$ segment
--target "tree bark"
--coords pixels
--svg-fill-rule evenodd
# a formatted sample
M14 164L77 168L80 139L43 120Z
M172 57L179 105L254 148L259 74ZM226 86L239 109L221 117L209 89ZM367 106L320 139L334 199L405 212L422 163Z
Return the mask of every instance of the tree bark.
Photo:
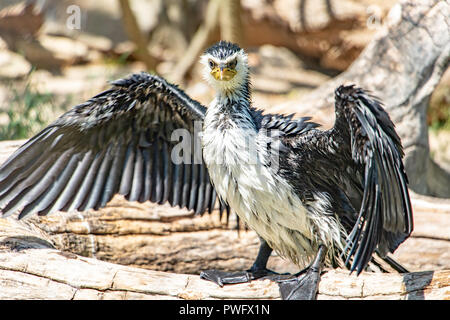
M237 44L242 47L244 47L244 30L242 25L241 14L241 5L240 0L225 0L221 2L220 22L220 26L221 36L222 40L226 40Z
M441 197L450 197L450 174L434 163L430 156L426 115L430 97L443 74L450 65L450 5L448 1L428 0L413 1L403 0L392 8L385 23L362 53L346 71L319 87L299 101L284 105L285 112L310 113L312 109L316 113L333 114L334 91L339 85L352 83L369 90L383 101L386 109L390 115L402 140L406 155L404 161L410 183L409 187L417 193ZM330 117L329 125L334 122L334 117Z

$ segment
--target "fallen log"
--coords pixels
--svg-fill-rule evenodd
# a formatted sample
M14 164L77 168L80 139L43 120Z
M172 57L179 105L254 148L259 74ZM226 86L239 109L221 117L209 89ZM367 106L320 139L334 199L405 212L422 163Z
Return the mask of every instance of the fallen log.
M248 268L258 249L258 239L254 233L242 231L238 236L236 231L223 228L215 215L194 218L180 210L163 208L147 203L141 205L115 199L104 210L74 214L57 214L44 218L35 218L18 221L13 217L0 220L0 299L242 299L279 299L278 286L268 280L222 288L198 278L199 270L214 268L226 270L238 270ZM422 199L415 210L425 207L431 212L416 214L416 232L399 248L394 257L412 270L437 270L415 272L403 275L366 272L357 277L344 270L330 270L322 277L318 299L450 299L450 258L448 254L450 247L448 235L450 206L444 202L430 209L432 203ZM274 255L270 260L271 268L281 272L296 272L296 267ZM154 269L145 270L136 266ZM155 270L177 272L170 273Z
M65 299L69 300L88 299L279 299L278 284L269 280L259 280L246 284L229 285L221 288L214 283L202 280L197 275L176 274L117 265L52 249L28 249L14 252L0 252L0 299ZM339 269L325 272L320 283L318 299L448 299L450 295L450 271L432 271L403 274L382 274L364 273L357 277Z
M10 250L20 250L26 248L53 248L114 263L155 270L182 273L198 274L204 269L239 270L247 269L252 263L259 247L259 240L254 232L241 230L238 234L234 229L235 221L231 220L227 227L216 212L202 217L194 217L187 211L149 203L131 203L117 195L105 208L95 211L68 213L58 213L44 217L35 216L18 222L13 216L0 220L0 247ZM448 232L450 228L450 206L443 201L433 201L417 200L413 197L415 229L410 239L400 246L393 257L411 271L448 269L450 265L450 238ZM274 254L269 261L269 268L279 272L296 273L300 268Z
M257 281L250 284L227 287L223 289L197 278L201 270L216 268L223 270L245 270L250 266L257 253L259 241L254 231L235 231L236 221L231 218L228 225L221 221L217 212L201 217L194 217L189 211L149 203L129 202L117 195L105 208L95 211L68 213L58 213L43 217L35 216L20 221L13 217L0 220L0 298L9 299L96 299L181 298L190 299L261 298L274 299L279 298L277 285L269 281ZM321 283L319 299L440 299L449 298L450 238L448 231L450 227L450 200L439 199L412 194L412 200L415 218L415 229L411 237L397 249L393 257L414 273L406 275L374 273L365 273L359 277L351 276L344 270L331 270L326 273ZM274 254L269 260L269 268L279 272L296 273L300 268ZM13 152L23 141L0 141L0 163ZM125 281L127 287L118 286L121 275L135 278ZM170 283L167 288L151 289L160 287L162 281ZM102 285L92 285L98 282Z

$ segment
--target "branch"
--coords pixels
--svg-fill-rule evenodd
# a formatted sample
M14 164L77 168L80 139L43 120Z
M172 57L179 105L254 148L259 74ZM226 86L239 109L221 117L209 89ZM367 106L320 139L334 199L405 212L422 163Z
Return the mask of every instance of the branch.
M199 27L191 41L189 46L186 52L175 66L172 73L165 77L170 81L176 83L180 83L188 71L197 60L199 55L206 46L211 33L218 27L218 16L221 0L210 0L207 7L205 20L203 24Z
M156 62L154 58L150 55L147 48L148 40L141 31L138 24L135 16L130 7L128 0L119 0L120 5L122 14L122 18L124 26L129 38L133 41L136 46L136 54L139 59L144 62L148 70L154 70L156 66Z
M220 26L221 36L222 40L225 40L239 44L242 48L244 45L244 30L242 25L241 14L241 7L240 0L225 0L221 3Z

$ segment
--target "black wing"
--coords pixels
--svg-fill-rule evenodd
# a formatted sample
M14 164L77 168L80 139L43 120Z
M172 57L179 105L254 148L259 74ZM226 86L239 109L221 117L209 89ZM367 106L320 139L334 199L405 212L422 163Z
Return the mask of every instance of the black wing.
M335 92L336 123L333 129L329 131L329 140L334 143L333 147L337 157L350 159L354 164L348 163L353 168L356 175L362 176L361 183L363 193L358 206L359 212L347 240L346 252L347 256L347 264L352 257L351 271L356 270L358 274L365 268L375 250L382 256L394 251L410 234L413 229L413 220L410 199L407 186L408 182L402 160L404 155L400 139L395 130L394 125L378 100L359 88L352 86L340 86Z
M201 214L214 208L217 194L210 182L195 132L196 127L201 129L205 107L189 98L184 92L159 77L141 73L113 82L112 88L73 108L19 148L0 168L0 212L5 216L19 211L19 219L34 213L42 215L57 211L85 210L102 207L117 193L124 195L130 201L150 201L162 204L168 202L173 206L189 209ZM180 141L172 141L172 134L177 129L181 130L179 137L190 138L183 143L192 148L174 149ZM172 161L172 151L177 157L183 161Z

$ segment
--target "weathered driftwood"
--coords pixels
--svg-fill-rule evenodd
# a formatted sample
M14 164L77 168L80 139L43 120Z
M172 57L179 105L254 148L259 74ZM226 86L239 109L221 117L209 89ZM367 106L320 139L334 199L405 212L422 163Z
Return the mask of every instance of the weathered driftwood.
M448 198L450 194L450 174L439 167L430 157L426 116L429 100L443 73L450 66L450 5L448 1L428 0L413 1L409 0L402 0L391 9L384 24L358 58L346 71L319 87L299 101L294 101L278 106L279 111L310 115L319 113L333 115L334 91L340 84L353 83L369 90L383 101L386 108L394 122L405 149L405 164L411 188L418 193ZM334 121L333 117L328 116L329 121L328 126Z
M243 231L239 233L224 226L217 213L193 218L187 211L148 203L130 203L118 195L107 207L100 210L78 213L59 213L46 217L33 217L19 222L13 217L0 220L0 247L12 250L40 247L56 248L88 257L93 257L110 262L155 270L197 274L202 270L210 268L217 268L225 270L236 270L248 268L256 256L259 244L257 236L252 231ZM299 271L297 267L276 256L271 259L271 267L278 270L293 272Z
M248 284L238 284L221 288L213 283L202 280L197 276L193 275L167 273L117 265L52 249L29 249L15 252L0 252L0 299L231 299L279 299L279 293L277 284L268 280L254 281ZM357 277L344 271L334 270L325 272L320 283L318 299L448 299L450 295L450 271L432 271L403 274L384 274L364 273Z
M100 210L80 213L60 213L45 217L35 217L19 222L13 217L0 220L0 245L11 249L46 246L68 251L87 257L93 257L110 262L155 270L197 274L204 269L215 268L226 270L240 270L248 268L257 254L259 242L255 233L251 231L242 231L238 234L235 230L226 229L220 221L217 213L194 218L187 212L179 209L147 203L141 204L128 202L121 197L117 197L105 208ZM412 237L403 244L394 255L397 260L412 271L446 269L450 269L450 218L449 208L447 212L437 211L438 207L424 211L415 205L415 229ZM270 260L270 268L280 272L297 272L298 267L274 255Z
M259 242L253 231L232 231L235 222L232 218L227 228L217 213L194 218L188 211L148 203L132 203L117 195L106 207L97 211L53 214L47 217L33 217L19 221L14 217L0 219L0 298L127 298L131 299L140 298L278 298L278 288L268 281L222 289L217 288L212 284L205 284L194 275L205 269L242 270L249 267L257 253ZM450 269L450 200L436 199L412 194L415 217L415 229L412 237L399 247L394 257L411 271L421 271L403 277L396 274L365 274L360 277L348 276L348 271L330 271L323 278L320 298L380 298L393 299L432 298L439 299L449 297L449 283L441 280L448 275L448 271L426 271ZM269 259L269 267L275 271L292 273L298 271L298 267L275 255ZM23 141L0 142L0 162L4 161ZM133 275L134 281L122 280L128 287L107 287L112 284L119 285L116 275ZM168 281L170 286L161 289L161 281ZM154 270L177 273L173 274L153 272ZM101 281L101 286L91 285ZM152 269L149 273L141 268Z

